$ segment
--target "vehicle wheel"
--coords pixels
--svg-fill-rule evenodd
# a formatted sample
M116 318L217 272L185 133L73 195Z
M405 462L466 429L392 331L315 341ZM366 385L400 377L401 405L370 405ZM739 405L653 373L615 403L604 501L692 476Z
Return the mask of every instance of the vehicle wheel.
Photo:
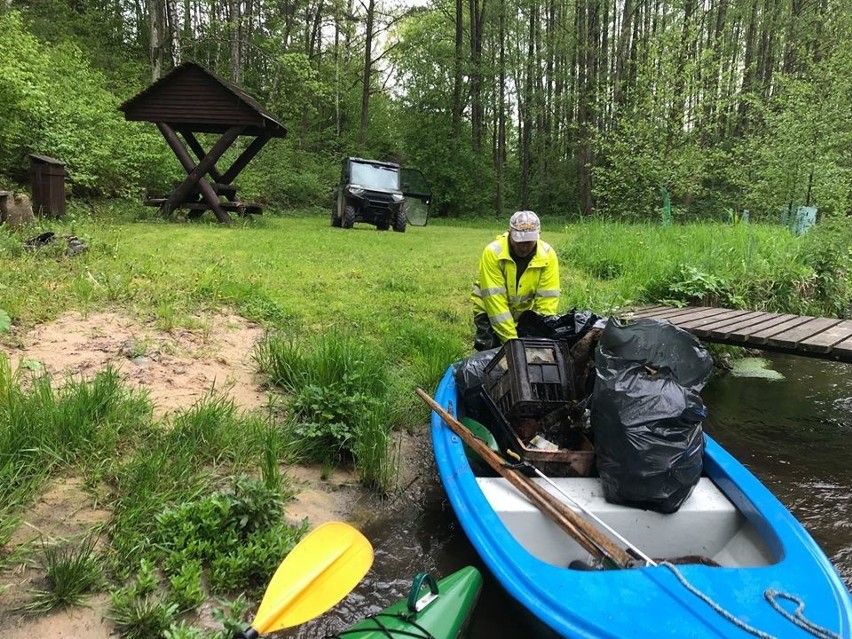
M354 224L356 215L354 207L350 205L347 205L344 210L342 222L342 227L348 229L352 228Z
M399 210L395 216L393 222L393 230L396 232L405 232L406 228L406 222L407 222L405 214L402 210Z
M331 212L331 226L334 227L340 227L342 223L341 220L336 217L336 206L333 206Z

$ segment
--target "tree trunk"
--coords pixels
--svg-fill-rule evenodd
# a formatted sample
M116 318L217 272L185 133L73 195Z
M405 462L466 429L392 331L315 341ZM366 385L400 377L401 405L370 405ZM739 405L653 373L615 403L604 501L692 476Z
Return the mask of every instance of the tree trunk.
M316 11L313 17L312 25L309 42L307 50L308 57L312 60L319 56L319 50L321 40L323 9L324 5L323 0L319 0L316 7Z
M463 0L455 0L455 42L454 77L451 130L454 142L459 139L461 127L462 101L461 97L462 93L462 68L463 46Z
M709 69L705 70L703 104L704 121L702 126L701 137L703 146L708 147L715 141L715 134L718 130L717 104L720 98L720 84L723 73L721 66L723 42L722 38L727 16L728 0L720 0L716 8L714 28L708 39L708 47L710 51L710 61Z
M693 15L696 8L696 0L685 0L684 11L680 40L675 68L674 86L669 117L668 146L672 147L675 137L679 137L683 133L684 125L685 103L686 65L690 51L690 33Z
M629 54L632 49L631 42L631 36L633 13L633 5L632 0L624 0L621 23L616 52L615 69L613 80L613 102L616 109L620 106L624 99L625 81L625 73L629 62L628 58Z
M476 154L481 152L482 142L483 120L482 85L482 67L481 63L483 39L483 17L486 0L469 0L470 18L471 69L470 74L471 108L471 118L473 147Z
M751 13L746 34L745 51L743 63L743 76L738 107L736 130L738 137L746 131L746 120L748 116L748 99L753 89L756 70L755 59L755 44L757 30L758 10L758 0L752 0Z
M362 79L361 114L359 132L359 144L361 149L365 151L369 120L369 106L371 87L373 26L375 7L375 0L369 0L367 12L364 62Z
M788 25L783 65L783 70L785 74L789 74L799 70L797 56L799 27L803 9L806 0L792 0L791 5L791 12Z
M596 31L598 0L578 0L578 44L581 48L579 52L578 71L578 134L579 138L577 156L578 185L581 213L586 216L593 214L594 206L592 191L592 173L593 153L591 143L591 125L594 121L594 101L595 97L594 72L596 65L594 35Z
M228 22L229 24L230 46L230 56L231 80L235 83L239 84L242 79L241 42L241 4L240 0L229 0L228 6L229 10Z
M529 36L527 46L527 58L524 72L525 76L523 95L518 98L521 121L521 209L529 209L530 195L531 163L531 151L533 119L533 83L535 59L535 48L534 44L535 28L535 5L533 4L529 21Z
M150 33L149 50L152 75L152 81L156 81L163 75L166 46L166 39L168 32L166 9L165 4L165 0L148 0L148 7L150 27Z
M506 134L505 130L506 110L506 97L505 93L506 77L506 66L505 43L506 33L505 24L506 0L501 0L500 4L499 27L499 76L497 120L497 139L495 161L496 194L495 203L495 215L498 220L504 219L504 166L506 155Z

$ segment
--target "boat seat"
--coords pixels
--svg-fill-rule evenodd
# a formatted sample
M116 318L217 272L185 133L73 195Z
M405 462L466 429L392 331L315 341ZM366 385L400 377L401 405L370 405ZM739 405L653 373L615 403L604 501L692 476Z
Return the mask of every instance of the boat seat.
M721 565L767 565L772 562L770 552L759 541L759 535L737 509L709 478L702 477L691 495L676 513L665 514L610 503L605 500L602 485L598 478L556 478L552 480L561 490L654 559L670 559L689 556L707 557ZM575 559L586 561L589 554L570 538L566 544L566 534L549 520L503 478L477 478L478 484L504 524L519 539L529 540L527 550L544 561L565 567ZM574 506L544 480L534 479L545 489L569 505ZM573 509L583 516L579 508Z

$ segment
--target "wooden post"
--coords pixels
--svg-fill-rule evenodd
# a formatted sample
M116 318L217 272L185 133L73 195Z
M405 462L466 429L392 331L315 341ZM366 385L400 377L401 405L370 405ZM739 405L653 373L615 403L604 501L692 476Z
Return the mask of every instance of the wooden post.
M191 130L184 128L176 128L177 132L181 134L200 162L205 158L207 154ZM216 182L222 182L222 177L221 173L215 165L215 164L209 168L209 173Z
M263 147L272 137L267 134L263 134L257 136L245 150L240 155L234 162L230 168L222 175L221 179L223 183L230 184L248 163Z
M220 222L230 223L230 217L221 206L217 195L210 184L203 177L238 136L244 127L235 125L223 134L211 150L196 167L174 130L167 124L158 121L157 126L188 174L187 178L175 189L162 206L161 210L166 216L181 204L197 183L205 200Z

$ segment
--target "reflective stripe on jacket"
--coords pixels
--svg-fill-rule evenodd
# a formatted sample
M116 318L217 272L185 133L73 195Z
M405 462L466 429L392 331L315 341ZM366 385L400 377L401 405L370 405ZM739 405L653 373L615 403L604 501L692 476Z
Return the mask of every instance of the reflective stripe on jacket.
M533 310L544 315L556 315L560 291L559 285L558 259L553 248L544 241L538 240L535 253L518 282L516 265L510 254L508 233L504 233L486 247L480 259L478 280L474 284L472 298L475 314L486 313L495 332L502 342L517 337L516 320L524 310Z

